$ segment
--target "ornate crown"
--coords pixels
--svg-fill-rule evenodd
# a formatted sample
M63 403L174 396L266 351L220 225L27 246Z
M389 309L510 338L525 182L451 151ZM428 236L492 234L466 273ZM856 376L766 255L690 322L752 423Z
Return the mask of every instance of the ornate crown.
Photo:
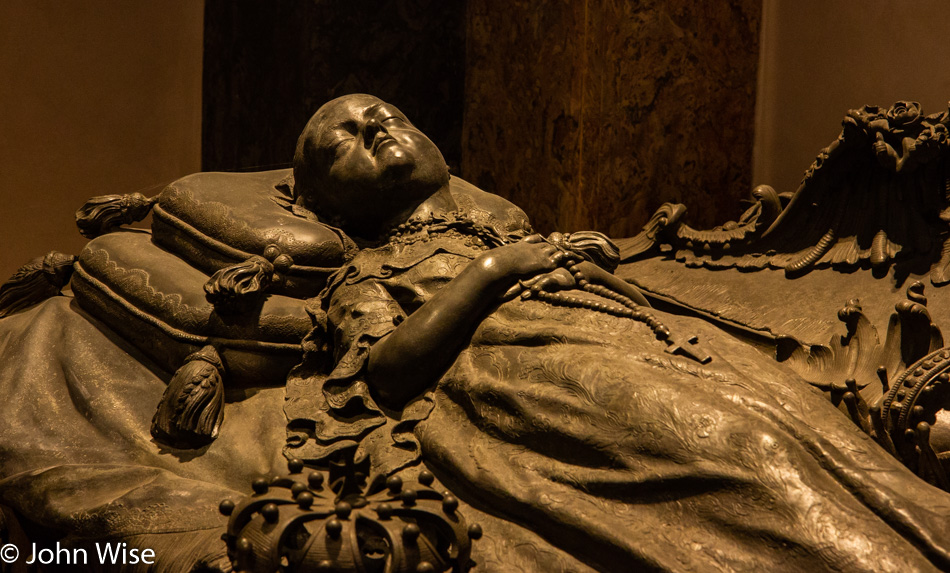
M348 463L344 478L332 480L333 487L324 487L324 473L314 470L304 475L304 462L295 459L288 462L289 475L270 479L260 478L251 483L254 494L239 501L223 500L220 505L220 512L230 518L224 539L235 571L253 573L291 572L418 573L447 571L463 573L471 568L471 542L481 536L481 528L475 524L468 526L460 512L458 500L447 492L441 493L432 488L434 475L423 469L412 482L393 475L387 480L385 489L367 494Z

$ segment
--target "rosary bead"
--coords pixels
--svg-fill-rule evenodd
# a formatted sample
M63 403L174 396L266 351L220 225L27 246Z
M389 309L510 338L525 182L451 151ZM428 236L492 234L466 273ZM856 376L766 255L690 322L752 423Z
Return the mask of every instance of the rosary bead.
M604 301L586 299L555 293L550 293L541 289L539 285L535 285L523 291L521 295L523 299L534 297L550 304L563 306L571 308L582 308L619 317L628 318L641 322L651 329L658 340L666 340L670 335L670 329L652 314L645 310L631 298L606 286L590 283L587 278L579 269L576 264L571 264L568 269L574 277L576 286L584 291L601 297ZM563 252L556 255L562 257L560 263L574 255ZM622 306L615 306L607 301L616 302Z

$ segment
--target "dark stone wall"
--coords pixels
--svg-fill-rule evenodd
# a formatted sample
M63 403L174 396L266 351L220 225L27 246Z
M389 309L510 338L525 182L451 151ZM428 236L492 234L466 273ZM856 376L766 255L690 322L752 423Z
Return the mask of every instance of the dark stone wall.
M705 226L723 222L739 213L738 201L749 194L761 0L728 0L698 3L687 0L332 0L257 2L206 1L203 164L205 170L265 169L289 165L297 135L312 112L328 99L351 92L369 92L397 105L438 144L454 172L521 205L541 231L595 229L617 236L633 235L663 201L684 201L690 208L689 221Z
M440 147L450 167L459 168L464 74L464 2L435 0L294 0L250 1L206 0L205 21L204 83L202 166L204 170L255 170L290 166L298 134L314 111L327 100L350 93L370 93L396 105Z
M709 226L737 215L739 199L749 196L750 185L761 0L698 2L687 0L622 1L504 0L468 0L466 96L462 175L483 187L510 198L528 211L538 230L596 229L614 236L633 235L663 201L684 201L690 209L689 221Z

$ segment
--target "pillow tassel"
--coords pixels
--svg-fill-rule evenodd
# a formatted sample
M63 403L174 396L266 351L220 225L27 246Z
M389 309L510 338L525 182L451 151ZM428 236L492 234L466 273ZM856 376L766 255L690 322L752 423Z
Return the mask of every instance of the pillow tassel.
M185 363L175 374L165 390L152 421L151 434L159 442L181 449L192 449L208 444L216 438L224 416L224 367L215 349L211 346L206 346L199 351L187 357Z
M33 306L51 297L61 295L61 289L70 281L76 257L51 250L46 256L36 258L18 269L11 278L0 286L0 318L10 315Z
M218 270L207 282L204 286L207 300L214 305L217 311L234 312L244 310L266 293L274 278L274 265L264 257L258 256L252 256L245 261Z
M82 236L91 239L113 231L122 225L130 224L144 219L158 200L158 196L147 198L139 193L124 195L107 195L94 197L88 200L76 213L76 223Z

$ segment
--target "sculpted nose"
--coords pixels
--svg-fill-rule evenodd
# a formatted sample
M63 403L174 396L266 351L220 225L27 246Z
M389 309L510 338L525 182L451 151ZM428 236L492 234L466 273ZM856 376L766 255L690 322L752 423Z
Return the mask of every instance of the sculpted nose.
M374 140L379 132L384 131L382 124L376 118L370 118L366 123L364 129L364 143L367 147L372 146Z

